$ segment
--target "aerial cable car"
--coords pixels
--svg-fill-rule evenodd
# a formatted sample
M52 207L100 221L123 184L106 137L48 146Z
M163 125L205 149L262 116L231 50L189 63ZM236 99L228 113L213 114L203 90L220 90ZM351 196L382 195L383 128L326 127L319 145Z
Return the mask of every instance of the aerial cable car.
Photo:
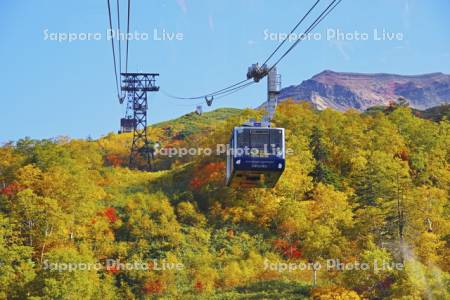
M285 169L285 133L284 128L280 128L262 127L262 123L250 122L239 127L235 127L232 132L229 144L227 156L227 185L231 187L263 187L270 188L274 187Z
M284 128L274 128L270 127L270 122L276 108L277 98L280 90L281 82L280 77L277 72L275 67L268 74L268 90L267 113L263 122L249 121L238 127L235 127L232 131L227 153L227 163L226 184L231 187L240 188L250 188L255 187L270 188L274 187L285 169L285 132Z
M202 115L203 109L202 111L202 106L201 105L197 105L196 108L195 113L198 115Z
M214 96L205 96L205 99L207 106L211 106L214 99Z
M124 133L128 133L133 132L134 128L136 127L137 123L136 119L135 119L130 116L123 118L120 119L120 129L118 132L119 134Z

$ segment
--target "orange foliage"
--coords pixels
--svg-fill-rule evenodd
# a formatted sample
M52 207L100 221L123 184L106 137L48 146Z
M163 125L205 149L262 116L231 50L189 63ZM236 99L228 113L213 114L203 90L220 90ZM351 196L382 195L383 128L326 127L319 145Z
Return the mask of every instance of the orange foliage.
M159 294L163 292L164 291L164 287L163 283L159 280L155 280L153 281L149 281L144 285L143 290L145 294Z
M279 226L279 231L283 236L288 237L292 235L295 232L296 228L291 219L290 219L282 222Z
M225 162L211 162L197 169L194 174L194 178L190 181L190 185L192 189L197 190L206 185L212 183L218 183L224 180Z
M110 154L106 156L105 159L108 165L115 167L121 166L123 164L123 160L121 159L119 155L115 154Z
M409 154L407 150L405 149L403 149L403 150L396 154L395 157L397 157L401 159L403 161L408 161L409 159Z
M184 144L184 141L182 140L171 140L166 143L162 149L163 150L167 153L170 153L172 148L178 148Z
M149 269L154 269L154 262L153 261L149 261L147 264Z
M289 242L287 240L277 239L273 241L273 244L276 250L280 250L284 249L289 246Z
M290 243L286 240L277 239L272 242L275 248L275 249L282 253L285 257L289 259L293 259L301 257L301 253L298 248L299 241L296 241L292 243Z

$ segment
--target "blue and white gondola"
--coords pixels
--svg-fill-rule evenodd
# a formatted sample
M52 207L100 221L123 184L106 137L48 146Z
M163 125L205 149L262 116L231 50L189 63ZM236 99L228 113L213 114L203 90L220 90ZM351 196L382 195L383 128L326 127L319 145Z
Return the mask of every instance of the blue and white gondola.
M285 135L284 128L278 128L262 127L256 123L251 126L234 127L229 144L229 150L227 154L227 171L226 182L228 186L237 188L238 187L249 188L254 187L271 188L275 186L285 168Z

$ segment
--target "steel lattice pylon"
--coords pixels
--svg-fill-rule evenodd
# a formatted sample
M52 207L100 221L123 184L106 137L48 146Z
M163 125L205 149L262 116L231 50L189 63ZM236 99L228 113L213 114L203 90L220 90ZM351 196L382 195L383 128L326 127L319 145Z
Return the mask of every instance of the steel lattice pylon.
M159 87L156 84L156 77L160 75L156 73L121 73L122 81L121 90L125 93L127 101L127 108L131 108L132 112L133 138L130 154L130 168L138 168L138 158L143 157L145 164L145 169L150 170L154 150L152 145L147 136L147 113L148 107L147 92L154 92L159 91ZM127 111L130 115L131 118L131 112Z

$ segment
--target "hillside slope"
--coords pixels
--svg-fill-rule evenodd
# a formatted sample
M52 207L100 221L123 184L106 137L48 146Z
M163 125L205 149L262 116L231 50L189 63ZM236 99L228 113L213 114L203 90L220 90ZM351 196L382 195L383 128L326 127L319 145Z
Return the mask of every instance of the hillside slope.
M339 112L334 110L316 111L305 103L284 102L279 105L274 121L275 126L286 128L286 148L291 149L284 173L274 189L232 189L225 185L225 154L177 156L170 158L157 157L161 162L152 173L127 168L131 134L110 134L98 140L73 140L66 138L51 140L34 140L26 138L0 147L0 299L307 299L450 299L450 218L448 198L450 175L448 165L449 121L435 122L417 117L409 107L391 107L388 113ZM234 116L235 111L224 109L199 117L191 114L151 128L152 140L159 140L163 148L212 148L227 141L232 127L260 113L247 109ZM345 264L346 268L327 268L329 260ZM367 269L352 268L356 263L367 264ZM174 135L170 138L163 128L172 128ZM181 132L193 132L185 138L179 139ZM406 255L398 245L409 247ZM399 267L375 268L375 260L378 265ZM222 113L231 113L225 119Z
M205 130L208 130L216 126L220 123L232 117L238 116L242 113L242 109L230 108L220 108L214 110L210 112L203 113L202 115L199 115L194 112L189 113L175 119L158 123L152 126L161 129L166 132L168 136L179 138L183 138L188 136L194 133L198 133Z

